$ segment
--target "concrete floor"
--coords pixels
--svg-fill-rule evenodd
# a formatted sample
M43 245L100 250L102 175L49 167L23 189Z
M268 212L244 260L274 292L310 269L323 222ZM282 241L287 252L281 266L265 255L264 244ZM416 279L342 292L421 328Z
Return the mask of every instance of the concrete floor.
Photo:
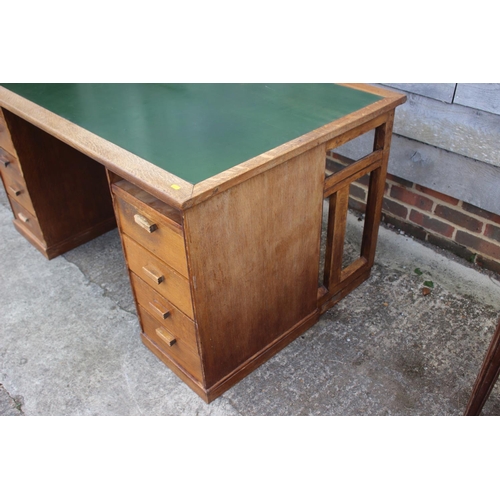
M0 415L462 415L500 313L500 277L477 269L455 257L382 227L376 261L371 278L335 307L322 316L319 322L294 342L211 404L207 405L158 360L140 341L138 323L118 237L116 230L49 262L15 231L4 192L0 189ZM353 253L363 223L350 213L347 248ZM482 412L486 415L500 415L500 382ZM422 285L427 279L435 282L431 295L422 296ZM420 277L414 272L415 267L424 271Z

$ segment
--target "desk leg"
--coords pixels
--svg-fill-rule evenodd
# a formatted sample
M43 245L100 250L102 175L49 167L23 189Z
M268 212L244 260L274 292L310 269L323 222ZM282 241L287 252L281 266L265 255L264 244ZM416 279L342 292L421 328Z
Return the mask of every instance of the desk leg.
M477 378L468 403L464 415L467 416L478 416L489 396L500 374L500 320L492 339Z
M368 267L371 268L374 262L380 221L381 219L383 200L392 134L393 120L394 115L391 115L390 119L375 130L374 151L381 150L383 154L380 167L376 169L371 173L366 211L365 224L363 235L361 255L367 260Z
M318 293L318 304L321 314L329 309L368 278L374 262L379 227L380 223L392 132L394 114L390 113L385 122L375 128L375 135L373 153L356 162L352 162L345 171L338 174L334 174L325 181L325 196L329 197L329 213L323 284ZM366 174L370 174L370 179L366 213L360 257L347 267L342 269L342 263L350 184Z

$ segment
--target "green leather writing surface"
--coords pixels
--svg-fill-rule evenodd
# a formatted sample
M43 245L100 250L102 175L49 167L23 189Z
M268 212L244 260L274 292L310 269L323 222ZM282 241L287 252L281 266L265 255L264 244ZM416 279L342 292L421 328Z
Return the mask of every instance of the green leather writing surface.
M375 95L332 84L1 84L18 94L191 183L197 183L381 99Z

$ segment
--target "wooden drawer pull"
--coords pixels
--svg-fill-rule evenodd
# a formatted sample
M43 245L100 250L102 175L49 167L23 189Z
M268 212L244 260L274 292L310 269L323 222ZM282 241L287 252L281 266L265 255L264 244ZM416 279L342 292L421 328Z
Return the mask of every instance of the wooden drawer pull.
M147 218L140 214L136 214L135 213L134 218L135 223L148 232L151 233L158 229L157 225L154 223L150 222Z
M11 193L15 196L19 196L22 192L20 189L16 188L12 187L14 186L9 186L9 189Z
M176 341L175 337L168 332L162 328L158 328L155 330L157 334L167 345L171 347L172 346L176 343Z
M24 215L25 214L19 213L18 212L18 217L22 222L27 223L29 222L29 218Z
M158 302L154 301L153 302L149 302L149 304L154 311L163 319L166 319L170 314L170 312L168 310L164 311L162 310L161 306Z
M146 275L157 284L161 284L164 280L164 276L159 272L155 269L151 269L145 266L142 268Z

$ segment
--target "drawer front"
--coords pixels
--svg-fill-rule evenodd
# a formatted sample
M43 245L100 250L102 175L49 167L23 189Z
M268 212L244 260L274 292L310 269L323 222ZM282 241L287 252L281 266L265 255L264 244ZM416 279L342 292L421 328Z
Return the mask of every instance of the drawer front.
M5 189L8 195L13 199L19 203L25 208L32 213L35 213L32 202L25 184L24 180L16 176L2 174Z
M10 137L10 134L7 127L2 111L0 109L0 148L4 149L14 155L16 152Z
M198 352L196 340L196 334L194 322L160 294L133 273L131 273L131 281L138 304L144 309L166 329L175 336L183 339L187 345L194 353Z
M178 308L190 318L194 318L190 288L188 280L133 240L125 234L122 234L122 239L126 255L127 262L129 269L149 285L157 292Z
M19 162L16 157L15 157L4 149L0 148L0 171L2 172L2 176L5 175L14 176L22 178L23 176L21 168Z
M187 371L196 379L200 381L202 380L201 362L199 356L188 346L183 338L171 334L163 327L161 323L148 314L143 308L139 307L139 311L145 336L149 338L163 353ZM175 340L175 343L171 343Z
M37 218L24 207L17 202L13 198L9 197L10 203L11 203L14 215L17 221L23 228L27 230L35 236L39 241L44 241L42 232Z
M164 216L146 205L138 202L135 206L116 195L115 205L120 221L120 225L123 232L129 236L171 267L187 278L188 274L187 261L183 234L181 229L173 228L169 222Z

